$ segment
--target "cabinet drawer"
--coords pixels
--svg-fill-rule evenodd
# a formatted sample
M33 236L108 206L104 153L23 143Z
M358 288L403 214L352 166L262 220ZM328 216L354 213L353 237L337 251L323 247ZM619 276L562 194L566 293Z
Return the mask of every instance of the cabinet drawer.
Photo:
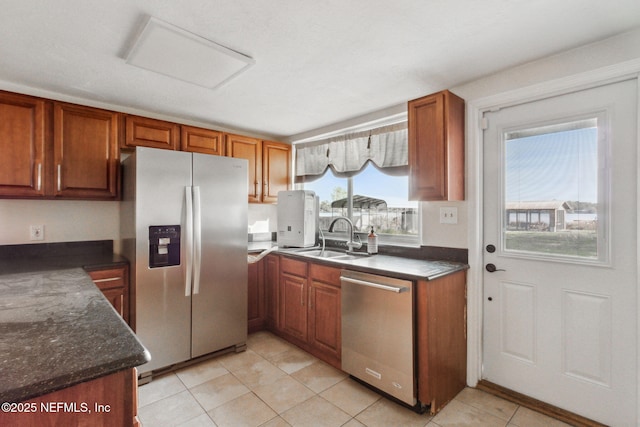
M282 272L287 273L294 275L306 277L307 275L307 264L306 262L293 259L285 257L282 257L280 264Z
M123 269L119 268L117 269L99 270L87 272L96 285L102 290L123 287L125 286L124 277L124 273Z
M338 287L340 287L340 281L341 269L317 264L310 263L310 276L312 280L315 280Z

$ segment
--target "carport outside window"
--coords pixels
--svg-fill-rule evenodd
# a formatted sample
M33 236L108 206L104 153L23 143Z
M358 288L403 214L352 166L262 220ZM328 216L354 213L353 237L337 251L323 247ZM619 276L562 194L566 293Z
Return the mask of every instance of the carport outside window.
M607 215L605 199L606 177L605 170L606 136L599 127L599 118L594 116L565 122L514 130L508 130L503 133L504 170L502 243L505 255L543 257L558 260L597 262L606 260L605 229Z

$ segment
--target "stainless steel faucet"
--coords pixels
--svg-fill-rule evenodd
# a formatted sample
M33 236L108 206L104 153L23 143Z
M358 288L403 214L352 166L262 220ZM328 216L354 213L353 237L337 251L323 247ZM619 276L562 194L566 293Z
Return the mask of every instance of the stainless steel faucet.
M338 220L342 220L346 221L349 227L349 241L347 242L348 252L353 252L354 250L362 247L362 243L360 241L355 243L354 238L355 235L354 230L354 226L352 222L349 218L345 217L336 217L331 223L329 227L328 232L332 232L335 224Z

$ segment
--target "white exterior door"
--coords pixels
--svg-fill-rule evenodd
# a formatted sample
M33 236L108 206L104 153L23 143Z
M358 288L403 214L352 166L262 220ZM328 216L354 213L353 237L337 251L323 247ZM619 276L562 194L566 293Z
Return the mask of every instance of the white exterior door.
M483 352L482 379L609 425L637 425L637 244L636 240L637 196L637 83L634 79L484 113L489 125L483 136L484 149L483 225L484 229Z

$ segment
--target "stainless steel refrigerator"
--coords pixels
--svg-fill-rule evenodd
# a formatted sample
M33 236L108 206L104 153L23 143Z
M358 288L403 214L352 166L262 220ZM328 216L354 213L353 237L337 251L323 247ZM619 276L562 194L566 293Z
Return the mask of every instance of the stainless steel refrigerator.
M238 351L245 347L247 332L247 196L248 180L246 160L209 155L138 147L123 163L123 199L121 203L121 228L122 250L131 262L132 303L135 308L134 331L151 353L152 361L137 368L142 377L148 377L152 371L233 346Z

